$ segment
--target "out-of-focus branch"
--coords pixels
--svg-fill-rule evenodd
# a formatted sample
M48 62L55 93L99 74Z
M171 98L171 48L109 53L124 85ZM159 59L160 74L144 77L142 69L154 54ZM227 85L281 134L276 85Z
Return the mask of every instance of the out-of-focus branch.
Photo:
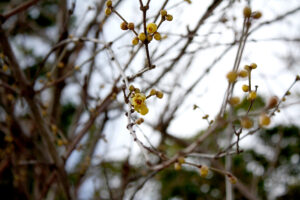
M30 7L38 2L40 0L30 0L32 1L28 1L23 3L17 7L12 10L7 12L1 16L0 15L0 19L2 22L3 23L9 18L12 16L24 11Z
M0 25L0 36L1 40L0 42L1 46L10 63L15 79L21 91L22 96L25 98L31 110L32 116L34 119L38 128L45 146L54 161L58 171L59 175L60 183L61 181L65 194L69 200L71 199L71 195L69 190L69 186L66 171L65 173L63 161L59 156L54 145L54 139L52 134L46 125L45 119L41 115L40 109L36 103L34 97L34 91L32 87L29 83L19 65L14 54L10 45L7 37L4 31Z

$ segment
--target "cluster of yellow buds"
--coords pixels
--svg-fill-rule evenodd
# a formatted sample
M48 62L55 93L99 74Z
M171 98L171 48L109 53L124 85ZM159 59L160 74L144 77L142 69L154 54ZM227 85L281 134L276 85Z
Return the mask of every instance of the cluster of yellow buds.
M174 163L174 169L178 171L179 170L181 170L182 166L182 164L186 163L185 162L185 158L182 156L181 156L176 160L178 161Z
M129 88L131 97L130 101L135 111L139 112L140 114L145 115L147 114L149 110L146 104L146 99L152 96L156 96L157 98L162 99L163 97L163 92L152 89L151 90L148 96L146 96L143 92L142 94L139 88L136 88L132 85L131 84ZM139 124L143 123L143 118L140 118L136 120L136 123Z
M173 16L170 14L168 14L166 10L162 10L161 9L160 14L162 18L162 21L167 20L168 21L172 21L173 20Z
M159 32L157 32L158 26L154 23L149 23L146 28L147 32L147 34L143 32L142 32L136 37L132 40L132 44L135 45L137 45L139 41L143 42L147 41L149 43L151 42L153 38L158 41L161 40L161 36Z
M120 24L120 28L123 30L134 30L135 25L133 24L135 23L131 22L128 23L124 21L125 22L123 22Z
M256 91L251 90L250 85L243 84L242 89L244 92L248 92L249 93L248 96L248 100L253 101L257 96ZM255 63L251 63L253 64L247 65L244 66L244 70L242 71L246 71L244 73L246 72L249 79L251 78L251 72L252 70L257 68L257 64ZM249 82L251 81L250 79Z
M150 97L151 96L155 96L160 99L164 98L163 97L163 92L155 90L156 89L151 89L149 96Z
M107 1L106 2L106 7L105 12L106 16L109 16L112 12L112 2L113 1L109 0Z
M133 45L137 45L139 42L139 41L143 42L147 42L149 43L151 42L153 38L158 41L162 38L160 33L156 31L158 30L158 28L161 23L158 25L154 23L149 23L148 25L147 23L146 29L147 33L143 32L140 33L137 37L133 38L132 43ZM169 14L168 14L166 10L161 10L160 12L161 18L161 22L166 21L164 20L171 21L173 20L173 16Z
M249 18L258 19L262 17L262 13L260 11L256 11L252 12L251 8L247 6L243 9L243 14L245 18Z
M131 93L131 104L134 108L134 110L140 113L140 114L145 115L147 114L149 110L146 104L146 98L145 94L141 93L140 90L141 89L135 88L132 84L129 88L129 89Z

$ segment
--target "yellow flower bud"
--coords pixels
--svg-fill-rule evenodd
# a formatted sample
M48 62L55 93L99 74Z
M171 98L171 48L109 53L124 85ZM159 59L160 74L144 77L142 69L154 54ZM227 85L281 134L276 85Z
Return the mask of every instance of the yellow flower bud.
M160 33L156 32L154 35L154 39L159 41L160 39L161 41L161 37Z
M251 69L256 69L257 68L257 64L256 63L252 63L250 66Z
M245 65L244 68L245 70L249 71L251 69L249 65Z
M238 76L236 72L232 71L230 71L226 76L229 82L232 83L236 81L237 77Z
M156 97L160 99L164 98L163 97L163 93L160 91L156 91Z
M243 14L245 18L249 18L250 17L252 12L250 7L246 6L243 10Z
M139 43L139 39L140 38L136 37L132 40L132 43L133 45L137 45Z
M168 21L172 21L173 20L173 16L169 14L166 16L166 20Z
M106 8L105 11L105 15L108 16L112 13L112 10L110 8Z
M130 91L134 91L135 89L136 88L132 85L130 85L129 88Z
M241 70L238 75L243 78L244 78L248 76L248 72L245 70Z
M255 11L257 12L254 12L252 16L253 16L254 19L258 19L262 17L262 13L259 11Z
M165 17L167 15L167 11L165 10L161 10L160 13L162 17Z
M254 100L256 97L257 96L255 91L251 91L248 96L249 101L250 100Z
M185 158L182 156L181 156L177 159L179 161L177 162L181 164L185 163Z
M128 29L127 24L126 22L122 22L120 25L120 28L123 30L127 30Z
M181 164L177 162L174 164L174 169L177 171L181 170Z
M238 97L231 97L229 101L229 103L233 106L235 106L239 104L240 102L240 98Z
M269 116L267 114L263 113L262 113L259 118L259 122L260 126L268 126L269 125L271 121Z
M146 28L147 28L147 32L149 33L153 33L157 31L157 25L154 23L149 23Z
M241 119L241 125L243 128L250 129L253 125L253 124L252 120L247 117L245 117Z
M203 165L202 165L199 170L200 176L204 178L205 177L208 175L209 168L207 166Z
M208 119L209 117L209 115L207 114L203 116L202 119Z
M144 121L144 119L143 118L139 118L134 122L139 125L143 123Z
M157 92L155 89L151 89L150 94L152 96L156 95L156 91Z
M150 42L152 41L153 37L152 35L147 35L147 41Z
M271 97L268 103L267 108L268 109L270 109L276 107L278 103L278 97L276 96L272 96L274 97Z
M242 87L242 89L244 92L248 92L249 90L249 86L244 84Z
M142 105L139 112L141 113L139 114L146 115L149 111L148 107L144 104L145 105Z
M128 23L128 24L127 26L129 30L134 30L134 23L130 22L132 23Z
M143 43L146 39L146 34L142 32L142 34L141 32L138 36L139 40L141 40Z
M110 0L106 1L106 5L107 7L111 7L112 6L112 2L113 1Z

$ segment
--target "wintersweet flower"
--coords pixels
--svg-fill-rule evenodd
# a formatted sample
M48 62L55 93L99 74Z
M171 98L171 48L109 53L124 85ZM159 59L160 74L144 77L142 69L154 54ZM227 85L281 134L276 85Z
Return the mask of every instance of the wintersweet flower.
M147 114L149 110L148 109L145 100L146 102L146 96L144 94L140 93L135 93L133 97L131 99L131 103L133 106L135 111L139 112L140 114L145 115Z

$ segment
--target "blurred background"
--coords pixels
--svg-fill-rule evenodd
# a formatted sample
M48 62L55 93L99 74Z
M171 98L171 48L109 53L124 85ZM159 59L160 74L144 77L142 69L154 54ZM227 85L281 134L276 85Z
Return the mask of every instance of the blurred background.
M168 199L176 200L199 199L300 199L300 121L300 86L295 80L300 73L300 32L300 2L296 0L197 0L147 1L113 0L111 8L104 0L30 0L26 1L14 0L9 1L1 0L0 5L1 23L0 74L0 192L3 199L139 199L143 200ZM138 45L133 45L132 41L136 36L133 31L120 29L120 25L124 20L134 23L137 35L144 31L144 21L159 24L162 18L159 11L163 9L173 16L173 21L163 20L157 31L161 34L162 39L158 41L154 39L146 46L140 41ZM251 72L251 87L257 86L257 98L251 103L241 86L248 83L247 78L239 78L229 92L226 74L233 69L236 58L240 58L239 69L256 62L257 68ZM152 89L163 92L163 98L147 97L148 114L144 116L137 112L128 115L129 89L124 80L124 74L128 82L147 96ZM160 170L152 170L184 150L219 122L220 111L224 108L223 122L192 151L184 155L185 161L180 170L171 164ZM261 128L258 121L259 114L266 112L271 115L274 110L265 110L273 96L279 97L269 126ZM252 18L248 32L242 32L245 28L243 9L248 5L254 13L258 11L263 15L258 19ZM253 121L253 128L242 130L238 138L235 129L241 127L241 120L245 115ZM227 94L239 97L241 103L224 107L224 99ZM200 165L209 166L207 177L201 177ZM227 171L238 179L236 184L229 184ZM145 121L140 125L134 124L132 133L129 126L142 116ZM149 5L145 19L139 7ZM17 78L17 67L24 74L24 79ZM242 54L237 56L240 44L245 44ZM5 41L9 41L17 66ZM28 97L29 86L34 93ZM113 12L109 15L105 14L108 8ZM149 59L154 67L149 67ZM246 36L246 41L240 40Z

